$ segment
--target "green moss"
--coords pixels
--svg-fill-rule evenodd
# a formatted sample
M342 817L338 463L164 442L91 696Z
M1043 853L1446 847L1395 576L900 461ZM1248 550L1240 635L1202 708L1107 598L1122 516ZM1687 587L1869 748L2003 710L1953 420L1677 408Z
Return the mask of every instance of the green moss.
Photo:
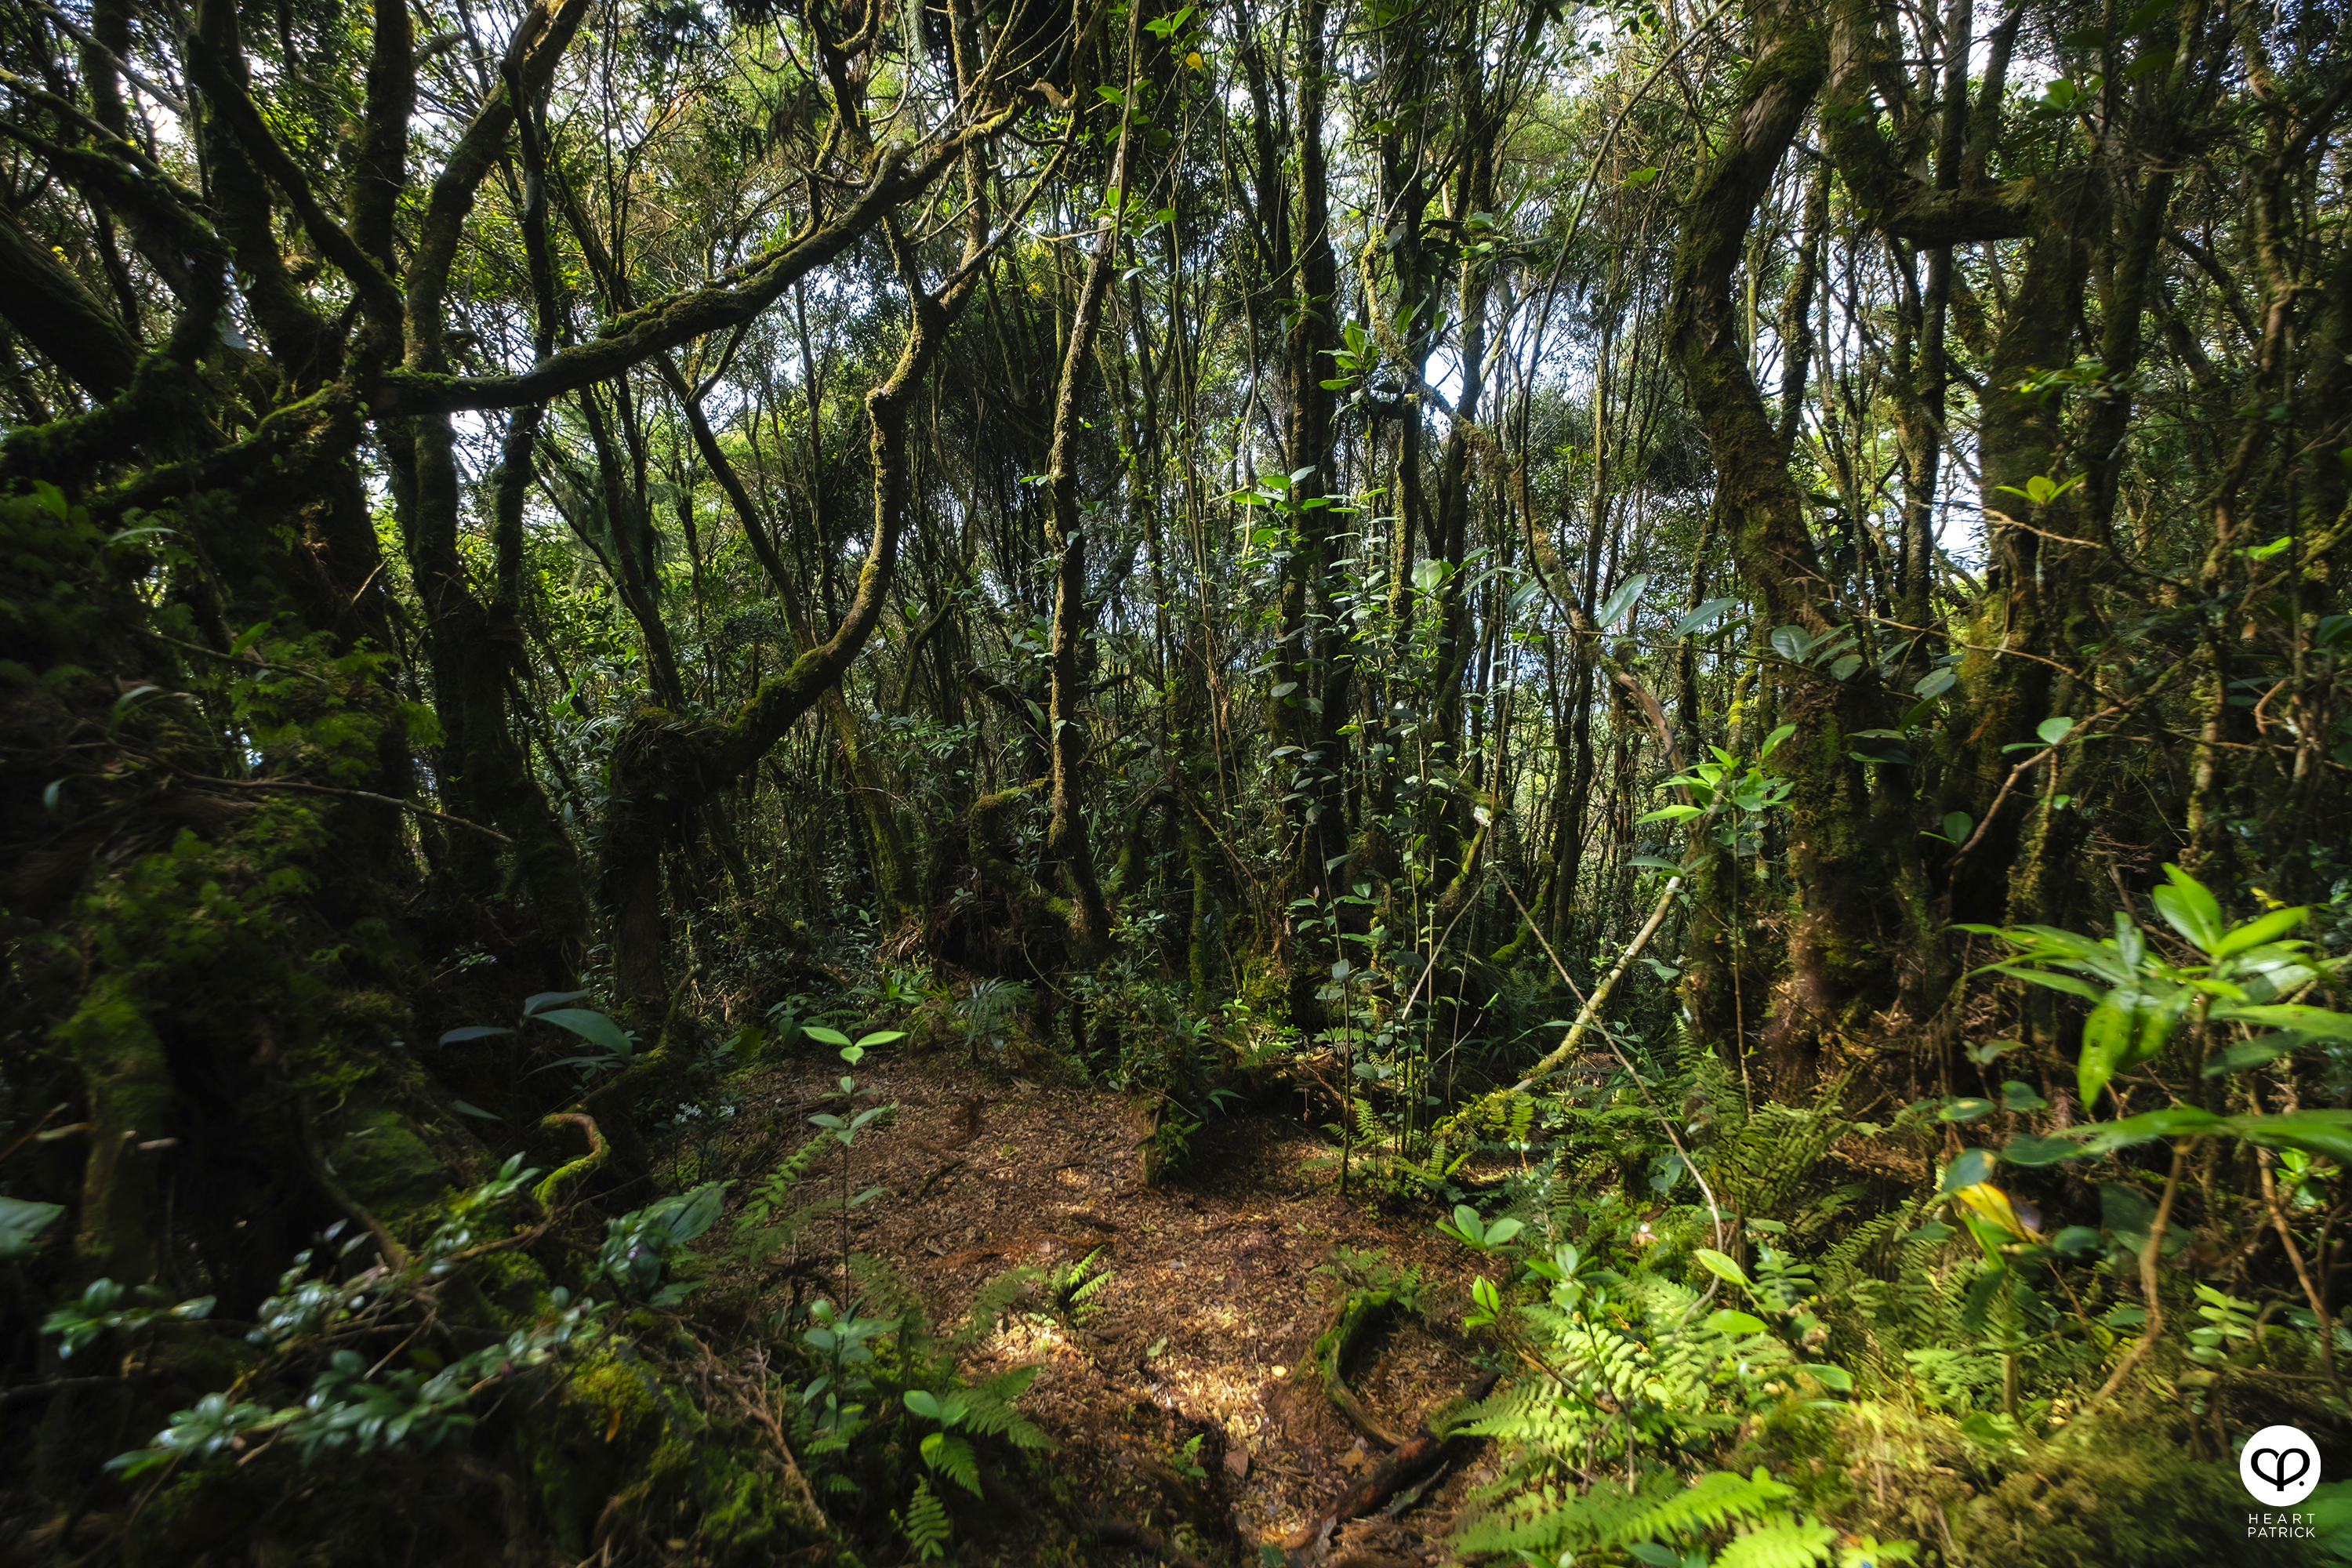
M439 1159L395 1111L379 1107L362 1108L347 1119L347 1131L332 1149L331 1159L340 1178L357 1201L382 1218L404 1215L436 1201L448 1190L449 1181Z
M2159 1426L2127 1429L2104 1423L2099 1430L2072 1434L2053 1444L1990 1492L1948 1510L1956 1568L2158 1568L2246 1561L2243 1518L2250 1505L2233 1467L2192 1459L2172 1432ZM2308 1560L2289 1543L2267 1543L2262 1560L2284 1567Z

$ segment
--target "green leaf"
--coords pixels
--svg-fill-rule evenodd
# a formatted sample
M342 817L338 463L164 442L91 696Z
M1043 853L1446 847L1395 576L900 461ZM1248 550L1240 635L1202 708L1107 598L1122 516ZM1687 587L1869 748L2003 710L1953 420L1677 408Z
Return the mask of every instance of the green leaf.
M855 1043L855 1047L861 1051L906 1037L906 1031L890 1030L869 1033L859 1037Z
M803 1035L821 1043L842 1047L851 1047L852 1041L845 1033L828 1026L804 1024L801 1027Z
M2212 951L2212 956L2218 960L2257 948L2273 941L2300 925L2309 913L2306 908L2298 907L2275 910L2233 928L2224 934Z
M2002 1109L2013 1112L2026 1112L2047 1109L2048 1101L2032 1086L2018 1080L2011 1079L2004 1082L2001 1088Z
M2272 1115L2240 1117L2229 1125L2247 1140L2267 1147L2294 1149L2325 1156L2352 1166L2352 1110L2322 1109Z
M525 1016L536 1015L544 1008L559 1006L581 1000L591 994L586 989L568 992L551 992L533 994L525 1000L522 1010Z
M2077 1141L2063 1136L2047 1137L2031 1134L2022 1134L2012 1139L2001 1151L2001 1158L2011 1164L2027 1167L2041 1167L2080 1156L2084 1152Z
M1832 664L1831 671L1833 679L1842 681L1848 679L1862 668L1864 661L1858 654L1849 653L1839 657Z
M444 1046L512 1034L512 1029L500 1026L476 1026L461 1027L448 1031L439 1037L439 1043Z
M1769 734L1759 752L1759 760L1769 757L1779 745L1795 733L1797 727L1794 723L1782 723Z
M2082 1048L2077 1066L2077 1089L2084 1107L2092 1108L2119 1068L2132 1044L2132 1014L2117 994L2109 994L2101 999L2084 1026ZM2057 977L2041 976L2042 984L2053 984Z
M2075 727L2074 721L2067 717L2053 717L2042 721L2037 727L2036 733L2045 745L2056 745L2063 742Z
M1720 1251L1703 1247L1695 1249L1693 1256L1705 1268L1719 1279L1746 1289L1753 1289L1749 1279L1738 1263Z
M1773 628L1769 637L1770 647L1785 659L1793 662L1801 662L1811 642L1809 634L1801 626L1790 625Z
M1964 1122L1975 1121L1990 1114L1999 1108L1990 1099L1977 1098L1959 1098L1948 1102L1937 1113L1940 1120L1949 1122Z
M37 1237L65 1212L62 1205L0 1196L0 1260L14 1260L30 1257L35 1249Z
M936 1421L941 1418L941 1406L936 1395L927 1389L911 1389L905 1392L903 1398L908 1409L919 1417Z
M1719 1332L1742 1335L1760 1333L1766 1331L1767 1326L1763 1321L1750 1314L1729 1309L1722 1309L1710 1313L1705 1321L1706 1327Z
M2080 1141L2086 1153L2101 1154L2161 1138L2205 1135L2228 1130L2231 1124L2223 1118L2196 1107L2171 1107L2111 1122L2089 1124L2067 1130L2065 1136Z
M2202 1076L2211 1078L2263 1065L2293 1051L2307 1042L2310 1037L2296 1031L2284 1031L2263 1035L2229 1047L2202 1067Z
M2224 1003L2215 1005L2211 1016L2217 1019L2259 1025L2273 1028L2292 1030L2306 1035L2340 1039L2352 1039L2352 1015L2305 1005L2251 1005Z
M1831 1364L1801 1364L1799 1370L1811 1376L1833 1392L1850 1393L1853 1386L1853 1380L1850 1373L1841 1367Z
M2189 873L2174 864L2163 867L2169 884L2154 889L2151 896L2160 913L2180 934L2205 953L2213 953L2225 931L2220 905L2212 893Z
M1939 696L1957 683L1956 672L1948 668L1940 668L1931 671L1914 685L1914 692L1919 697L1931 700Z
M1944 837L1955 845L1966 844L1973 829L1974 824L1969 813L1956 811L1944 816L1942 826Z
M1622 583L1608 595L1595 618L1597 626L1603 630L1610 628L1633 607L1651 580L1649 574L1638 574Z
M490 1121L503 1121L502 1117L465 1100L453 1098L450 1102L451 1108L462 1114Z
M611 1019L602 1013L579 1009L558 1008L534 1015L539 1020L552 1024L575 1034L615 1056L628 1056L631 1051L631 1045L625 1032Z
M1939 1198L1950 1196L1965 1188L1979 1184L1989 1178L1994 1164L1994 1155L1990 1149L1973 1148L1965 1150L1949 1163L1942 1174L1937 1194Z
M1492 1223L1486 1231L1485 1245L1488 1249L1498 1247L1506 1244L1524 1228L1524 1222L1512 1218L1501 1218Z
M1682 617L1676 622L1670 635L1672 638L1678 639L1707 627L1738 604L1735 598L1724 597L1706 600Z

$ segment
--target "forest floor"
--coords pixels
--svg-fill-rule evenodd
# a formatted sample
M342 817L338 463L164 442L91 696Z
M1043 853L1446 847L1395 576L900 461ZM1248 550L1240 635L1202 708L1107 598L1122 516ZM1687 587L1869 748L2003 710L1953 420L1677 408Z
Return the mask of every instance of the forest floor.
M1051 1495L1025 1498L1027 1520L974 1503L958 1513L984 1535L966 1542L961 1563L1029 1562L1036 1547L1104 1521L1137 1527L1205 1562L1258 1563L1264 1545L1303 1546L1334 1565L1440 1562L1465 1492L1492 1463L1491 1450L1471 1443L1406 1508L1341 1527L1318 1544L1303 1537L1386 1453L1341 1417L1311 1364L1313 1342L1331 1326L1349 1285L1333 1261L1346 1248L1426 1274L1421 1313L1391 1312L1366 1335L1343 1372L1375 1426L1408 1437L1436 1405L1461 1395L1475 1376L1459 1325L1472 1277L1468 1254L1433 1230L1427 1214L1338 1195L1330 1146L1298 1118L1262 1110L1209 1122L1192 1135L1181 1169L1147 1181L1148 1120L1129 1096L886 1055L862 1063L857 1084L897 1110L857 1137L850 1185L886 1191L852 1213L849 1249L886 1259L921 1297L936 1325L960 1322L977 1290L1008 1268L1027 1264L1042 1275L965 1370L973 1379L1031 1362L1043 1368L1020 1406L1056 1444L1044 1462ZM729 1164L753 1180L806 1140L809 1115L839 1108L838 1064L814 1059L781 1064L755 1078L739 1103ZM766 1312L844 1293L838 1217L813 1220L793 1249L757 1267ZM1093 1254L1108 1279L1070 1308L1055 1302L1046 1282ZM1150 1552L1095 1542L1084 1551L1088 1563L1150 1561ZM793 1202L826 1197L840 1166L827 1158Z

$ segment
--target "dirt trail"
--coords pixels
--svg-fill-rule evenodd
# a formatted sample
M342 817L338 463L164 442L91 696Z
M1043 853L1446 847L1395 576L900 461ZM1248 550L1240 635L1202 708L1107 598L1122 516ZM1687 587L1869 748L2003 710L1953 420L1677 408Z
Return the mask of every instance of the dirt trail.
M1284 1542L1360 1479L1383 1453L1339 1417L1307 1362L1345 1291L1321 1267L1340 1248L1376 1250L1426 1275L1425 1316L1391 1313L1347 1365L1347 1381L1378 1426L1410 1435L1431 1405L1460 1394L1475 1375L1457 1331L1470 1275L1465 1258L1420 1215L1392 1215L1337 1196L1330 1173L1302 1169L1330 1152L1296 1121L1261 1114L1212 1122L1194 1135L1183 1172L1145 1186L1142 1119L1120 1095L986 1077L972 1070L876 1057L856 1076L899 1110L857 1139L853 1184L887 1192L854 1213L851 1247L886 1258L919 1291L937 1323L959 1321L978 1288L1016 1264L1061 1269L1097 1249L1111 1277L1071 1311L1034 1292L982 1348L973 1373L1035 1361L1045 1367L1021 1405L1058 1444L1047 1461L1061 1496L1029 1500L1037 1518L1003 1527L1034 1542L1099 1517L1145 1526L1205 1561L1256 1564L1261 1544ZM736 1121L736 1173L756 1180L806 1138L810 1113L838 1107L836 1063L785 1065L746 1096ZM1475 1447L1398 1516L1347 1526L1329 1542L1331 1563L1438 1562L1470 1468L1490 1461ZM838 1220L813 1221L796 1247L760 1268L767 1310L842 1291ZM1090 1542L1087 1562L1150 1561L1136 1549ZM813 1202L838 1170L830 1164L794 1201ZM972 1542L962 1561L992 1562L991 1543Z

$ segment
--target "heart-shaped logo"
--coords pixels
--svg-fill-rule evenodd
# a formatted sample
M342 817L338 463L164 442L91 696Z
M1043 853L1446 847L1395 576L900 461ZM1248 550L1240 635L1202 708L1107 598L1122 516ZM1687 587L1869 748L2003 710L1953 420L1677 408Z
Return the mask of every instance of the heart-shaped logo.
M2255 1501L2271 1509L2290 1509L2303 1502L2318 1485L2320 1467L2316 1445L2310 1436L2294 1427L2278 1424L2252 1434L2240 1452L2241 1479L2248 1493Z
M2311 1455L2301 1448L2278 1449L2265 1447L2252 1450L2250 1458L2250 1465L2257 1478L2274 1489L2284 1489L2302 1478L2310 1468Z

